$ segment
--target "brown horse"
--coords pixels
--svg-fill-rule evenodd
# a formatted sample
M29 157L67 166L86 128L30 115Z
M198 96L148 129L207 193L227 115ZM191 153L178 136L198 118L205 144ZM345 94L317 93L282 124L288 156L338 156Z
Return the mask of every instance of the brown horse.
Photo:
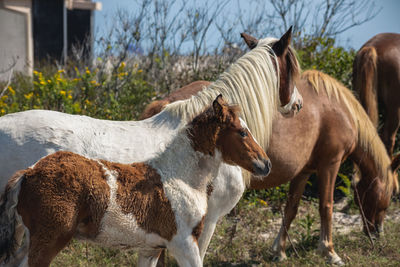
M305 105L302 111L294 117L288 118L278 115L273 124L273 132L269 147L267 151L274 167L270 175L264 179L252 179L249 188L254 189L262 189L271 188L290 181L290 188L281 229L274 243L273 249L278 259L286 259L285 249L287 234L291 223L297 212L298 206L308 178L313 173L317 173L319 190L321 226L319 248L322 254L326 256L331 263L340 264L344 263L334 251L332 240L332 226L333 194L335 182L340 165L348 156L359 167L360 173L355 192L355 198L364 217L364 231L380 233L383 229L383 222L385 213L390 203L391 192L398 189L398 182L391 170L391 163L384 146L378 135L376 130L360 104L350 91L332 77L317 71L305 71L296 85L303 97ZM192 91L201 90L209 82L198 82L193 84ZM393 162L393 169L398 168L399 159Z
M29 244L29 250L24 246L17 254L17 260L22 260L30 266L49 266L52 260L68 243L75 236L106 246L115 247L132 247L141 250L138 266L155 266L162 248L167 248L177 260L180 266L203 266L197 242L203 227L203 223L207 208L207 198L212 190L210 186L215 178L222 163L241 166L253 174L266 175L270 172L270 162L266 154L253 138L246 125L238 116L239 106L228 106L219 95L211 107L193 119L188 126L179 131L164 152L145 162L129 164L115 163L103 160L94 160L71 152L59 151L40 160L32 167L17 173L8 183L6 192L0 200L0 259L9 256L14 250L15 235L23 228L26 233L25 245Z
M365 43L357 53L354 61L353 72L353 84L354 88L359 94L361 102L376 127L378 127L379 120L378 105L384 110L383 127L381 130L381 136L383 141L390 156L392 156L397 132L400 122L400 34L392 33L383 33L375 36Z

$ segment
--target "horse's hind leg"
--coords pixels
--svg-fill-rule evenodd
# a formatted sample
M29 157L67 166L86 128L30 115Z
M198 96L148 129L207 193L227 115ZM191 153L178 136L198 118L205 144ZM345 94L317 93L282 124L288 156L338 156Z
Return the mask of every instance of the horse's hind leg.
M322 255L327 257L329 263L337 265L342 265L344 264L340 257L336 253L333 248L332 235L332 224L333 202L333 195L336 177L340 166L341 161L341 157L329 162L324 162L327 164L321 164L318 169L318 174L319 202L319 210L321 221L321 227L319 245L318 249Z
M42 267L49 266L51 262L62 249L69 243L73 236L73 232L67 233L60 233L56 235L54 234L56 233L42 232L39 235L37 232L31 235L31 242L29 250L29 258L28 262L30 267Z
M291 223L296 216L302 194L303 194L307 180L308 174L300 174L291 181L290 186L287 202L285 207L284 216L282 219L282 224L279 233L274 242L272 248L274 252L275 256L275 260L281 261L286 259L285 246L286 248L286 240Z
M386 111L384 123L381 136L390 157L394 154L393 153L395 142L396 134L399 127L400 117L400 110L397 108L392 109L386 108ZM392 105L387 105L390 106Z

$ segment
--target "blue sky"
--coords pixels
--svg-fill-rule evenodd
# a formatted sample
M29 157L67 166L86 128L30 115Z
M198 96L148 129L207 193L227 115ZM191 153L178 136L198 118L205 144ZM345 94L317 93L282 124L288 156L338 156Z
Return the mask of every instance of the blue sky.
M373 19L359 26L353 28L337 36L337 43L345 47L350 47L358 50L366 41L376 34L384 32L393 32L400 33L400 0L377 0L376 4L382 8L379 14ZM133 9L134 11L136 4L134 0L97 0L103 3L103 9L100 11L96 11L95 16L95 25L97 29L103 29L112 24L113 15L119 7L128 10Z

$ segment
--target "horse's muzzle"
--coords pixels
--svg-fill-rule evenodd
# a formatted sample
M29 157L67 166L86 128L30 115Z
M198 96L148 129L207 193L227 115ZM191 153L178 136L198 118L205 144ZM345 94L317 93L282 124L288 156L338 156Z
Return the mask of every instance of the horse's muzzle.
M253 161L253 174L257 176L265 176L269 174L271 170L272 165L270 160L269 159L261 158L258 159Z

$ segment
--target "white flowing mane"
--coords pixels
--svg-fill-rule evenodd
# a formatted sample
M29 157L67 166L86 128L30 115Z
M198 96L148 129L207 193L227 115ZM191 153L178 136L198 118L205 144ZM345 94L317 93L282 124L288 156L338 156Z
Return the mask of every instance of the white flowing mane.
M272 122L280 103L279 98L279 73L276 72L275 67L278 63L275 55L268 43L263 43L247 53L230 66L224 73L219 76L218 80L213 83L196 95L187 100L174 102L166 106L164 111L182 119L183 122L188 122L210 105L217 95L222 94L224 99L231 104L238 104L242 110L242 116L253 135L263 148L267 149L272 131Z

